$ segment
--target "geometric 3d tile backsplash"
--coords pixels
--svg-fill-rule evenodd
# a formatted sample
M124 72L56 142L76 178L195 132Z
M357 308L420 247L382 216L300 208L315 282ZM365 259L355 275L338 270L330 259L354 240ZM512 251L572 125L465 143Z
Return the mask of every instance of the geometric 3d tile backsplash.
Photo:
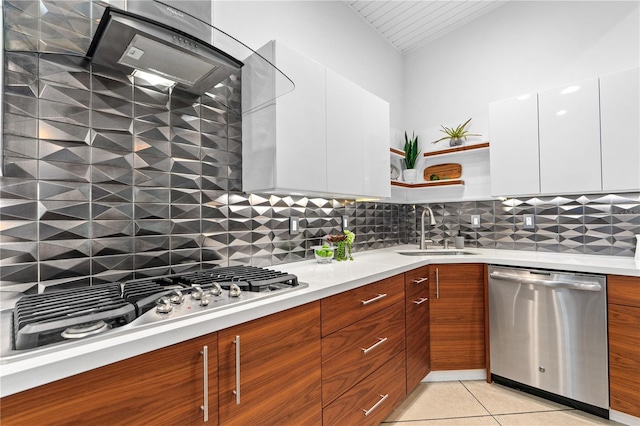
M411 205L241 193L241 116L234 112L240 109L240 76L232 76L215 90L215 99L151 86L144 81L88 63L81 56L86 50L102 10L92 2L5 1L5 26L3 130L4 176L0 178L0 289L4 298L13 292L40 292L54 288L89 285L197 269L207 264L264 266L312 258L311 248L326 234L340 230L342 215L348 215L356 237L355 252L407 243L417 243L421 205ZM461 232L471 247L633 256L635 237L640 231L640 193L604 195L585 195L431 204L437 223L427 235L437 244ZM301 234L289 236L288 217L300 216ZM535 214L536 229L529 231L522 227L523 214ZM469 227L471 214L481 215L480 228Z

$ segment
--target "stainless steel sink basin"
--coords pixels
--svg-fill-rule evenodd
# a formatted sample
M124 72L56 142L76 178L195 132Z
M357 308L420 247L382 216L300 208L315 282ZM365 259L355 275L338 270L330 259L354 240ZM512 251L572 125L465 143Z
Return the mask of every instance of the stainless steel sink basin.
M466 251L456 250L404 250L396 252L400 254L408 256L439 256L472 255L476 255L476 253Z

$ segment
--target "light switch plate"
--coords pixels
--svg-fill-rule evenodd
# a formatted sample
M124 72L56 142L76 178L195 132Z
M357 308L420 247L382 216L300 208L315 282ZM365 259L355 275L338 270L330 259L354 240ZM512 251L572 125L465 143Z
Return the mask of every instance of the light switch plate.
M471 227L474 228L479 228L480 226L480 215L471 215Z
M299 229L299 218L297 217L292 216L290 217L289 226L289 231L290 235L295 235L299 234L300 230Z
M534 214L523 214L523 229L535 229L535 219Z
M349 216L347 215L343 215L342 218L342 230L344 231L348 229Z

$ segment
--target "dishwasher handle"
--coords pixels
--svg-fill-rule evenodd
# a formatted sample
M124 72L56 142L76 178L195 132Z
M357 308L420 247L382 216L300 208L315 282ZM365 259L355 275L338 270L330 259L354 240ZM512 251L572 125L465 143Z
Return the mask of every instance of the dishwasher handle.
M495 271L490 273L490 278L499 280L515 282L524 284L539 285L551 288L565 288L573 290L593 291L597 292L602 290L602 286L597 282L593 281L579 282L572 282L531 278L522 277L517 275Z

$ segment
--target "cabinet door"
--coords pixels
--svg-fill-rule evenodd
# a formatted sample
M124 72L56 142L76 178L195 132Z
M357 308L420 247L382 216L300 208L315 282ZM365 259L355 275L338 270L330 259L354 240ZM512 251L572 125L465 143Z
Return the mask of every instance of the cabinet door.
M537 94L533 93L513 98L503 100L490 104L490 159L491 195L498 196L532 194L538 194L540 190L540 166L538 144L538 103Z
M454 264L449 265L430 265L430 333L431 367L432 371L447 370L481 369L485 368L484 293L484 268L482 264Z
M640 368L640 348L637 344L640 340L640 296L638 290L640 283L640 278L610 275L608 279L608 321L609 355L610 405L612 409L635 416L640 417Z
M603 190L608 191L628 190L635 191L640 190L640 67L630 70L606 76L600 78L601 137L602 153L602 176Z
M217 424L217 343L216 334L212 334L138 356L3 398L0 422L5 425L116 424L143 425L152 424ZM204 423L204 414L201 408L204 404L204 361L208 367L208 422ZM203 358L204 346L207 347L208 359Z
M364 160L363 156L364 144L364 136L360 127L363 120L363 89L352 82L334 72L327 70L326 75L327 158L327 189L330 193L352 195L364 194Z
M362 122L360 126L363 137L363 145L361 153L363 157L364 194L368 196L385 198L391 196L391 190L389 182L389 172L390 120L389 103L368 92L363 90L363 100L361 105L363 109Z
M219 419L221 424L241 425L264 424L322 424L321 381L320 302L314 302L229 328L219 332L219 404L220 408Z
M316 191L322 192L327 190L325 178L327 159L326 145L325 86L325 67L279 43L276 43L276 65L295 83L295 90L282 96L276 100L276 132L277 148L276 153L277 175L277 187L286 189Z
M406 317L406 346L407 394L412 391L430 371L430 322L429 311L429 267L427 266L405 273Z
M598 79L590 79L573 84L540 92L539 97L540 174L541 192L545 194L580 193L591 191L602 191L601 181L600 126Z
M243 191L250 192L281 190L326 192L326 158L325 67L283 45L272 41L259 50L261 54L275 63L295 84L294 90L279 97L266 105L261 105L265 99L271 99L286 89L276 88L278 75L268 72L260 72L259 63L257 69L250 69L246 83L243 76L243 105L248 104L250 110L243 115Z

